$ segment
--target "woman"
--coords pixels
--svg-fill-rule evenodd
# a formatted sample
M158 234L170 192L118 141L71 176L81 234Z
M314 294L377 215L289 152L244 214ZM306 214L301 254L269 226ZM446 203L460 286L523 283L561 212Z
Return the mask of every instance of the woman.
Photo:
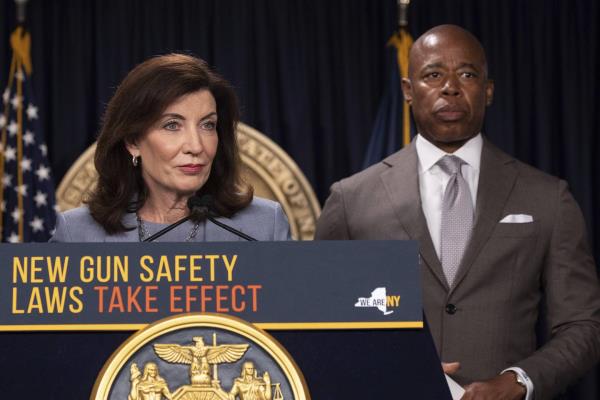
M58 215L56 231L51 242L141 241L171 224L189 215L191 219L156 240L161 241L220 241L243 240L195 214L191 215L186 203L191 196L211 196L212 206L221 221L259 240L286 240L290 238L288 222L279 204L268 200L252 197L253 191L240 177L240 161L235 135L239 114L236 97L229 83L210 70L205 62L189 55L171 54L150 59L134 68L123 81L108 105L95 155L95 166L99 174L97 186L86 201L87 205Z

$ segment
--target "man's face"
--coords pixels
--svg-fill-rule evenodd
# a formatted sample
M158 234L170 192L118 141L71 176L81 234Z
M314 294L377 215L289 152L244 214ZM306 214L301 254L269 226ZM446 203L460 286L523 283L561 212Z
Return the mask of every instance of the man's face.
M490 104L493 96L493 83L487 79L485 55L476 41L460 32L450 31L429 34L416 44L411 53L409 79L403 79L403 89L405 97L411 106L413 114L419 133L431 142L445 151L452 152L456 150L469 139L481 131L486 106Z
M149 365L147 369L148 373L149 376L155 378L157 374L157 367L153 365Z
M250 364L244 366L245 371L245 375L248 376L253 376L254 374L254 366Z

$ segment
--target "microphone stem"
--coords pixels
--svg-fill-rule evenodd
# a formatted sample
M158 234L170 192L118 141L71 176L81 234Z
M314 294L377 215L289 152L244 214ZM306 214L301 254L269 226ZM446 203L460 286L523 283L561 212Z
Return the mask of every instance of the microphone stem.
M172 224L168 226L143 240L143 242L150 242L163 235L170 231L176 227L182 224L190 219L189 215Z
M232 228L227 225L222 223L214 218L210 216L207 216L207 219L211 221L213 223L230 232L243 238L248 241L256 241L258 240L254 238Z

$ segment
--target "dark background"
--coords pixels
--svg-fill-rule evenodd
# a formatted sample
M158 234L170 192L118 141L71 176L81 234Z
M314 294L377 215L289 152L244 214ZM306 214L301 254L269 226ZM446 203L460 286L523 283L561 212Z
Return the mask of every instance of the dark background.
M389 57L384 45L396 26L396 0L264 0L244 1L222 0L29 0L27 25L32 35L33 78L52 165L57 183L79 154L93 142L105 106L118 83L133 66L152 55L176 51L188 51L208 61L236 87L242 105L243 121L271 137L295 159L323 202L332 182L360 170L379 101L387 80ZM594 158L600 151L600 50L599 39L600 5L594 0L413 0L409 14L410 30L415 38L434 25L451 22L464 26L480 38L487 51L491 77L496 81L495 100L487 115L485 134L508 153L545 171L568 180L586 218L596 259L600 254L600 163ZM13 0L0 0L0 88L4 88L10 63L8 38L16 23ZM571 390L571 398L599 399L597 372L592 372L579 386Z

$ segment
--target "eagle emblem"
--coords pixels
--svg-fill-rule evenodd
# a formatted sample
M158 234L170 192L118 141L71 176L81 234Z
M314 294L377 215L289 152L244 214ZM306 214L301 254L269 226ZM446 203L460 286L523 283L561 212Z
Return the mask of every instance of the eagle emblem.
M192 385L210 386L212 381L210 366L222 363L230 363L238 361L248 349L249 345L243 344L205 345L203 337L198 336L193 338L194 345L166 344L155 344L154 349L156 354L165 361L172 363L186 364L190 365L190 376Z

